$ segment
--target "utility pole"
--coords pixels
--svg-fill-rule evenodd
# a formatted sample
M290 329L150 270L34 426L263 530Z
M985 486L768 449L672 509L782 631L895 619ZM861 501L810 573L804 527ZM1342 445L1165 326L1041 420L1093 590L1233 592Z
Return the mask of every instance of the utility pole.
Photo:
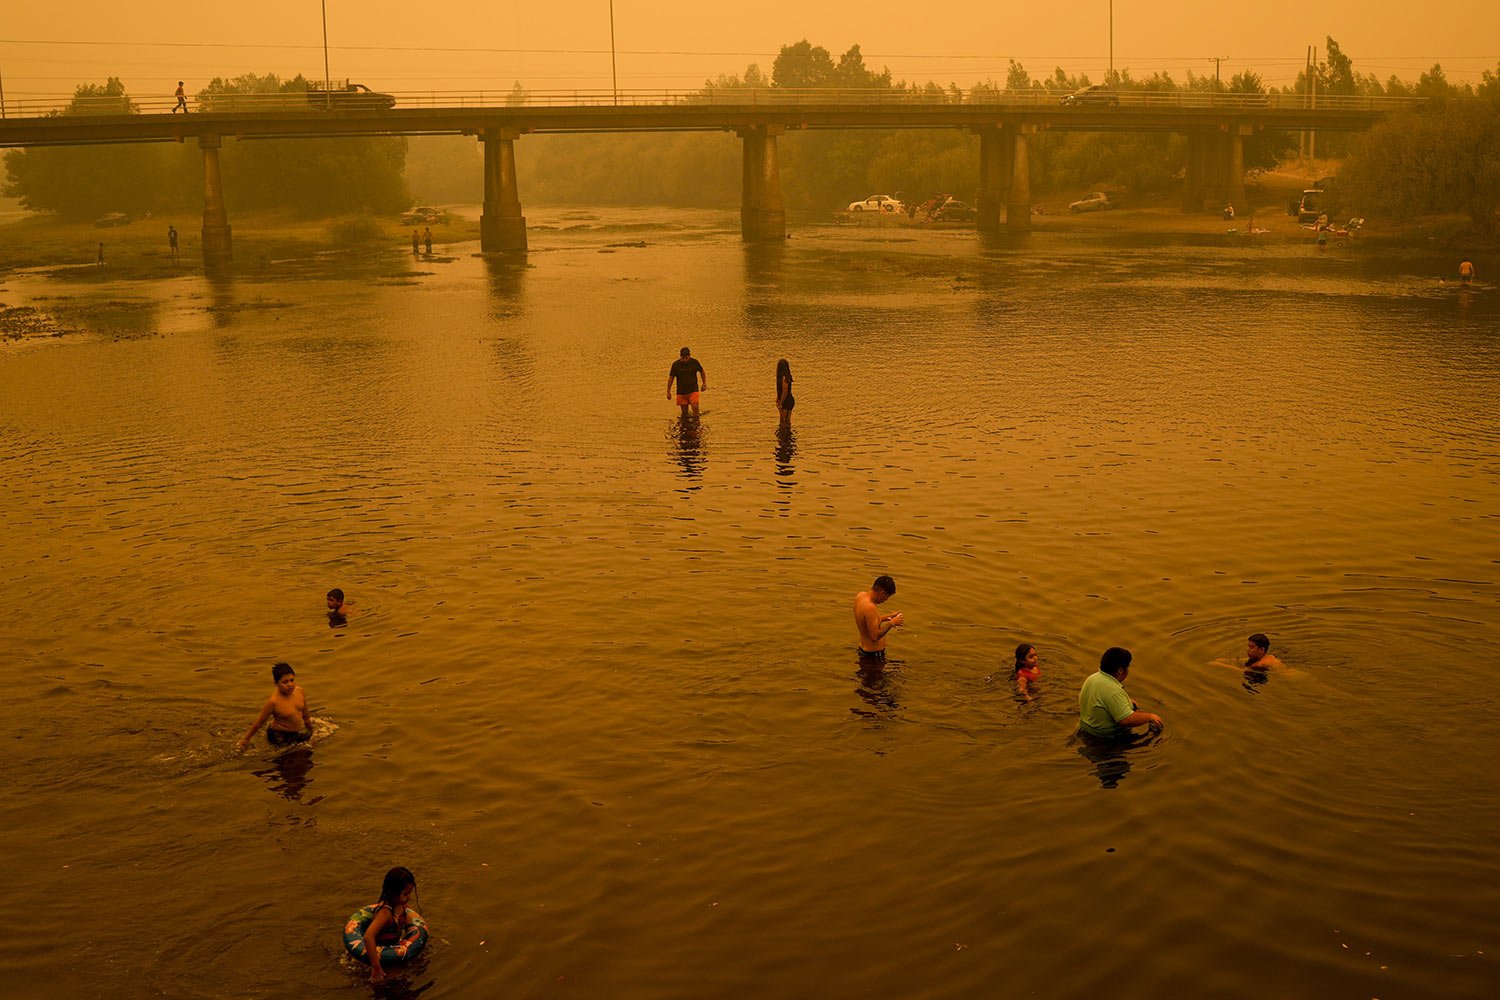
M1109 81L1110 87L1114 85L1113 34L1113 0L1109 0Z
M3 83L3 73L0 73L0 120L6 117L4 96Z
M322 11L323 45L325 60L325 110L331 110L331 78L329 68L326 9L326 0L321 0Z
M1311 100L1309 108L1316 109L1317 87L1317 49L1315 45L1311 49L1311 57L1309 79ZM1308 157L1310 162L1315 159L1315 152L1316 132L1314 128L1308 132L1309 139L1308 144Z
M616 62L616 52L615 29L613 9L613 0L609 1L611 52L612 84L613 100L615 105L619 104L618 84Z
M1223 57L1212 57L1215 64L1215 92L1222 92L1222 87L1220 75L1220 64Z

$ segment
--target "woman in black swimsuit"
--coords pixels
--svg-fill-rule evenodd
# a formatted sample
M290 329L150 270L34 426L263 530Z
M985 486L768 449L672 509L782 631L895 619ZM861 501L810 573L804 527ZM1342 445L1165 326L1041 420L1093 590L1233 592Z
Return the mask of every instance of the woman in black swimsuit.
M792 390L793 380L788 361L784 359L780 359L777 364L776 373L776 390L777 408L782 421L789 421L790 414L795 405L795 400Z

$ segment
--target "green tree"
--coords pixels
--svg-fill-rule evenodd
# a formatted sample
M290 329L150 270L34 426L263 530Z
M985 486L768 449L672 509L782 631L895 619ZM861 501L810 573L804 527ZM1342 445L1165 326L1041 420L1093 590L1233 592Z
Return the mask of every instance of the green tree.
M163 163L167 162L166 150L161 146L137 144L31 148L9 150L4 155L5 181L0 189L7 196L16 198L29 211L57 213L67 219L82 220L117 211L138 214L158 206ZM68 107L56 113L61 116L117 114L135 114L138 110L119 79L111 76L105 84L79 84Z
M792 45L783 46L773 64L772 77L773 85L780 88L797 89L819 88L834 85L836 70L831 56L827 49L813 46L805 39Z

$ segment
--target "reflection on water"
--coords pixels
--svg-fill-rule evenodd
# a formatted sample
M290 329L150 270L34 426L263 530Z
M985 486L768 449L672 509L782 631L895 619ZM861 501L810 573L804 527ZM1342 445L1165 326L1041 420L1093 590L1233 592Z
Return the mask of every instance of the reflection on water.
M308 776L314 765L314 756L311 748L304 746L292 749L274 756L267 767L252 772L255 776L266 780L271 790L290 801L300 801L304 790L313 780ZM321 795L306 801L305 805L315 805L323 799Z
M1159 735L1144 733L1113 739L1101 739L1081 733L1075 733L1072 740L1076 742L1077 753L1091 765L1091 773L1099 782L1101 788L1110 789L1116 788L1131 771L1134 757L1164 738Z
M779 486L785 489L795 485L796 470L794 464L797 448L796 432L789 421L789 414L784 413L776 432L776 445L774 450L775 474Z
M860 683L855 692L867 707L854 707L850 709L851 713L865 720L871 729L882 729L895 720L902 706L897 698L898 692L895 681L894 666L897 661L889 660L882 661L871 658L857 656L856 676Z
M17 728L0 768L13 903L42 947L13 949L6 977L70 1000L151 981L173 996L237 996L266 966L265 940L302 991L327 996L354 986L330 930L383 867L406 863L443 904L432 960L452 995L649 997L830 996L1039 996L1495 996L1494 964L1473 954L1500 933L1500 800L1488 793L1500 735L1474 724L1500 632L1500 568L1491 555L1500 488L1500 295L1436 289L1442 253L1350 251L1335 266L1304 246L1037 234L978 244L972 234L801 229L783 247L743 247L733 213L620 212L644 246L621 247L613 209L599 228L540 230L528 266L463 253L414 266L406 252L274 266L276 302L190 277L110 289L172 336L113 339L107 302L90 334L0 351L1 652ZM1171 741L1096 748L1070 742L1089 655L1123 636L1149 664L1131 692L1167 714ZM220 764L277 659L297 663L348 735L233 768ZM901 582L900 669L851 669L850 585L888 571ZM686 341L712 363L713 412L684 420L662 400L662 364ZM1249 678L1205 665L1262 628L1315 680ZM1047 635L1046 696L1018 706L995 649ZM334 579L378 599L380 611L343 628L306 607ZM794 424L771 425L775 361L792 358L803 393ZM1151 894L1110 893L1111 919L1131 940L1113 953L1098 925L1100 888L1150 883ZM7 301L59 294L58 286L8 276ZM297 813L274 837L246 815ZM139 899L163 940L140 947Z
M701 488L696 482L702 478L707 455L706 436L702 418L689 413L680 415L669 422L668 433L672 446L671 454L679 466L682 476L692 484L686 490L696 490Z

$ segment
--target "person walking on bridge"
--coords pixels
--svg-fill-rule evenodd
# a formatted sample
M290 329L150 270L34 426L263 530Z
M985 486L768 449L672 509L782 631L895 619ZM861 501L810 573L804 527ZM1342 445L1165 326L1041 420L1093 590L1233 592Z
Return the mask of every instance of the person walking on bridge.
M186 115L189 111L184 88L184 81L179 81L175 92L176 104L172 110L173 115L180 109Z

